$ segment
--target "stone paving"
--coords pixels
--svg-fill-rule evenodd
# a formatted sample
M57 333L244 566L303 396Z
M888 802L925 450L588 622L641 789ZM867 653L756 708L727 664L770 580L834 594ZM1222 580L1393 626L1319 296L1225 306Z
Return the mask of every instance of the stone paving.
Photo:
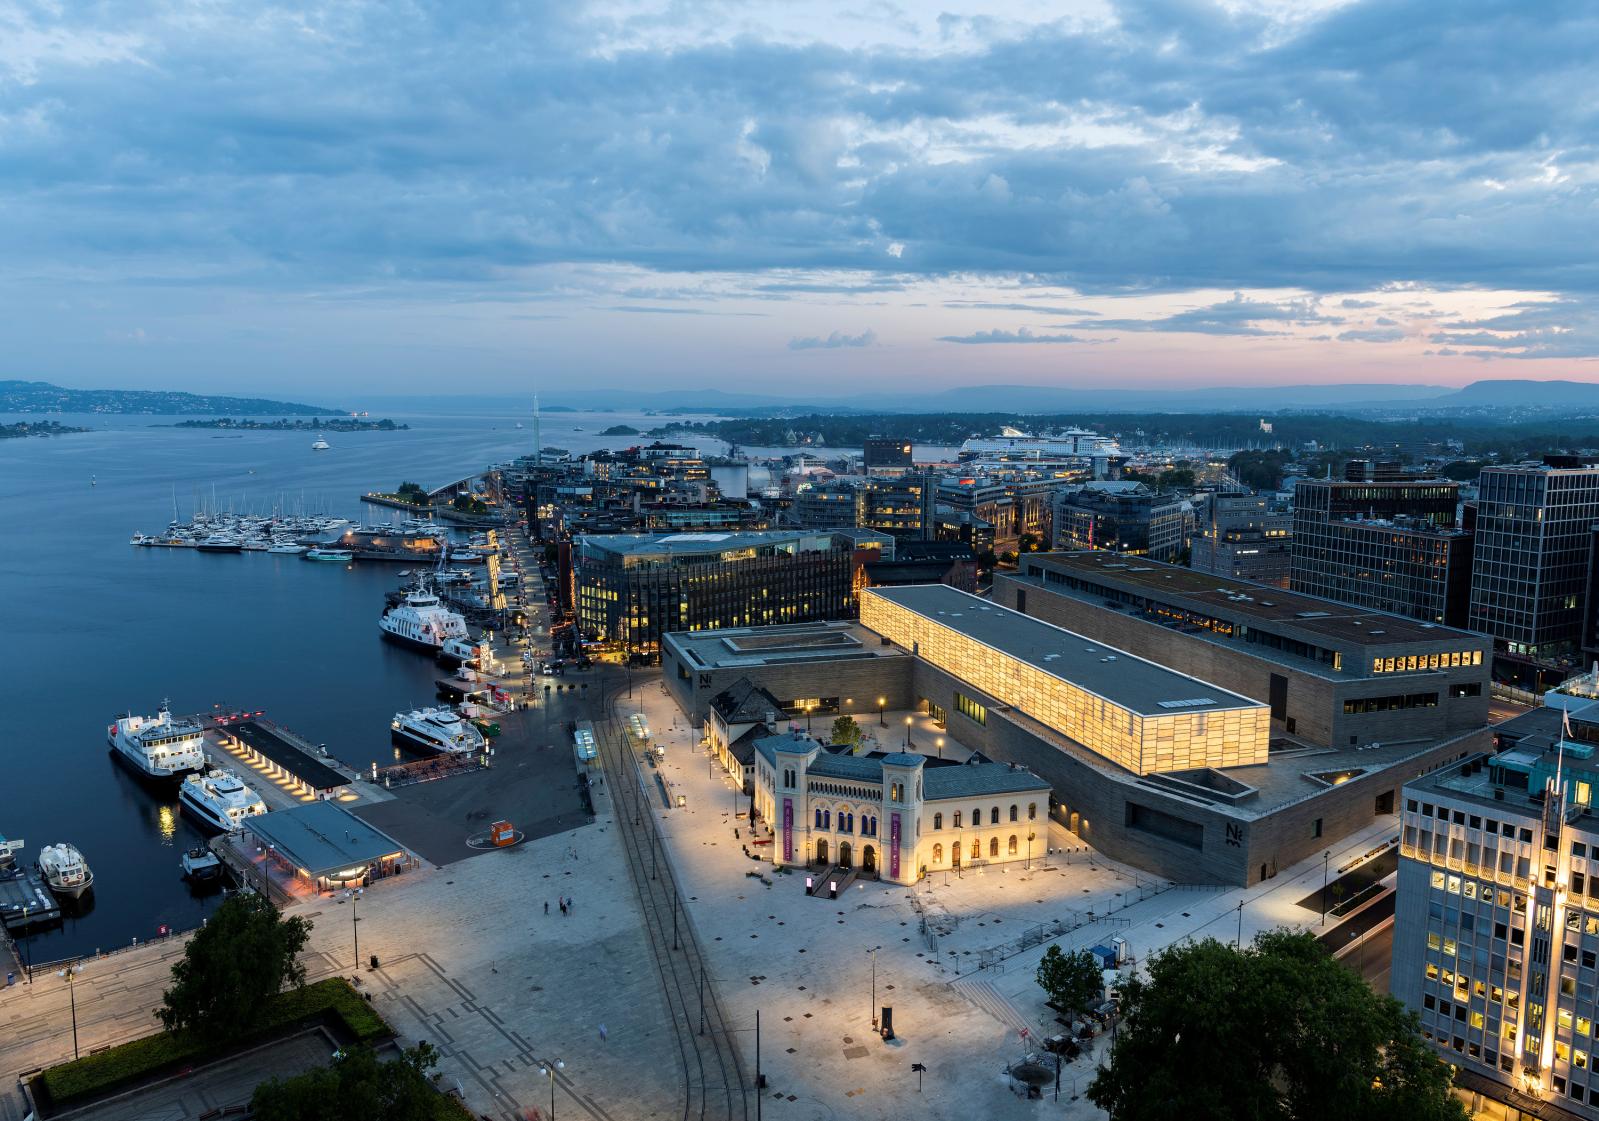
M1084 1098L1072 1103L1071 1086L1086 1087L1100 1046L1064 1069L1060 1102L1025 1101L1012 1092L1003 1068L1023 1055L1022 1029L1033 1039L1060 1031L1032 976L1051 940L1070 950L1124 937L1137 958L1186 938L1235 939L1241 913L1243 939L1280 926L1315 927L1320 917L1296 902L1321 882L1320 858L1247 890L1174 886L1095 854L1057 823L1051 823L1049 851L1031 861L956 875L937 872L912 890L864 881L834 902L805 896L802 871L779 873L743 852L749 834L732 783L697 747L698 739L656 679L635 698L667 752L659 771L687 807L658 812L672 857L731 1018L751 1026L756 1009L762 1010L762 1067L772 1088L764 1102L773 1117L886 1117L901 1112L918 1085L911 1063L928 1066L916 1108L930 1117L1102 1116ZM1332 847L1334 868L1390 836L1396 823L1389 817ZM1056 921L1076 929L999 959L1025 933ZM943 734L946 756L965 757L966 749L916 716L911 735L925 749ZM896 1040L885 1044L872 1032L873 1009L891 1004ZM889 732L904 727L904 714L889 713Z

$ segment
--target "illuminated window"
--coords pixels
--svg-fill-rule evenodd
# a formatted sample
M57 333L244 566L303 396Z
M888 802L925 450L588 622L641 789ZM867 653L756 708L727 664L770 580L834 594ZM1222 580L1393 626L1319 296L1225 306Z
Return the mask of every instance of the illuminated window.
M999 855L999 840L996 836L990 839L989 850L989 854L991 858L997 858Z
M932 859L934 864L940 864L943 860L943 848L942 844L934 844L932 851Z
M1014 857L1018 852L1018 839L1016 835L1011 835L1008 840L1008 854Z

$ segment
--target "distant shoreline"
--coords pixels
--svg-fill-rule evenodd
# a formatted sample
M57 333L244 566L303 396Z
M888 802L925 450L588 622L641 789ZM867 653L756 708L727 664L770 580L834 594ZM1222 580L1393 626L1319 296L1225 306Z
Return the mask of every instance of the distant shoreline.
M53 436L86 433L92 430L87 428L62 425L52 421L45 421L0 425L0 439Z
M212 429L232 431L290 431L323 432L409 431L409 425L386 419L375 421L340 418L324 418L264 421L247 419L217 418L209 420L186 420L167 425L156 425L151 427L167 427L193 429Z

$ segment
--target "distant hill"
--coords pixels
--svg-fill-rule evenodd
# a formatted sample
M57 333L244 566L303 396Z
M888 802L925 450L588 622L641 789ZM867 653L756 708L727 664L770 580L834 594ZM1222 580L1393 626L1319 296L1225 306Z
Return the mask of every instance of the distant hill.
M204 395L169 391L102 389L72 389L41 382L0 380L0 413L26 413L51 412L156 415L311 416L345 416L345 411L311 405L262 399Z

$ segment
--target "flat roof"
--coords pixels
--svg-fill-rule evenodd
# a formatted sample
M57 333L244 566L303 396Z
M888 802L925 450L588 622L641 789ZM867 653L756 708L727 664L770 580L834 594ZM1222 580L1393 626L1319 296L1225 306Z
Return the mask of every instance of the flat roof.
M908 609L984 645L1143 716L1160 716L1241 708L1262 708L1258 702L1056 626L940 583L867 589L862 592Z
M1447 642L1485 648L1490 640L1483 635L1265 585L1196 571L1143 558L1102 551L1082 551L1027 555L1017 574L1026 579L1026 566L1036 564L1144 591L1154 597L1166 596L1211 608L1221 617L1245 617L1263 624L1279 624L1318 633L1328 638L1365 646Z
M246 720L238 723L218 724L219 730L240 740L263 756L291 773L315 790L320 791L340 788L348 785L350 780L344 775L311 756L273 729L254 720Z
M764 666L796 662L809 663L824 661L908 656L893 645L884 645L880 636L855 621L832 621L688 632L672 632L663 637L663 646L677 651L688 664L699 669L727 669Z
M734 550L778 545L791 542L798 544L814 542L810 547L824 549L832 547L832 530L812 530L796 531L747 531L635 534L581 535L581 547L622 555L685 555L714 554Z
M320 800L246 819L246 828L313 877L354 868L406 851L396 840L332 802Z

